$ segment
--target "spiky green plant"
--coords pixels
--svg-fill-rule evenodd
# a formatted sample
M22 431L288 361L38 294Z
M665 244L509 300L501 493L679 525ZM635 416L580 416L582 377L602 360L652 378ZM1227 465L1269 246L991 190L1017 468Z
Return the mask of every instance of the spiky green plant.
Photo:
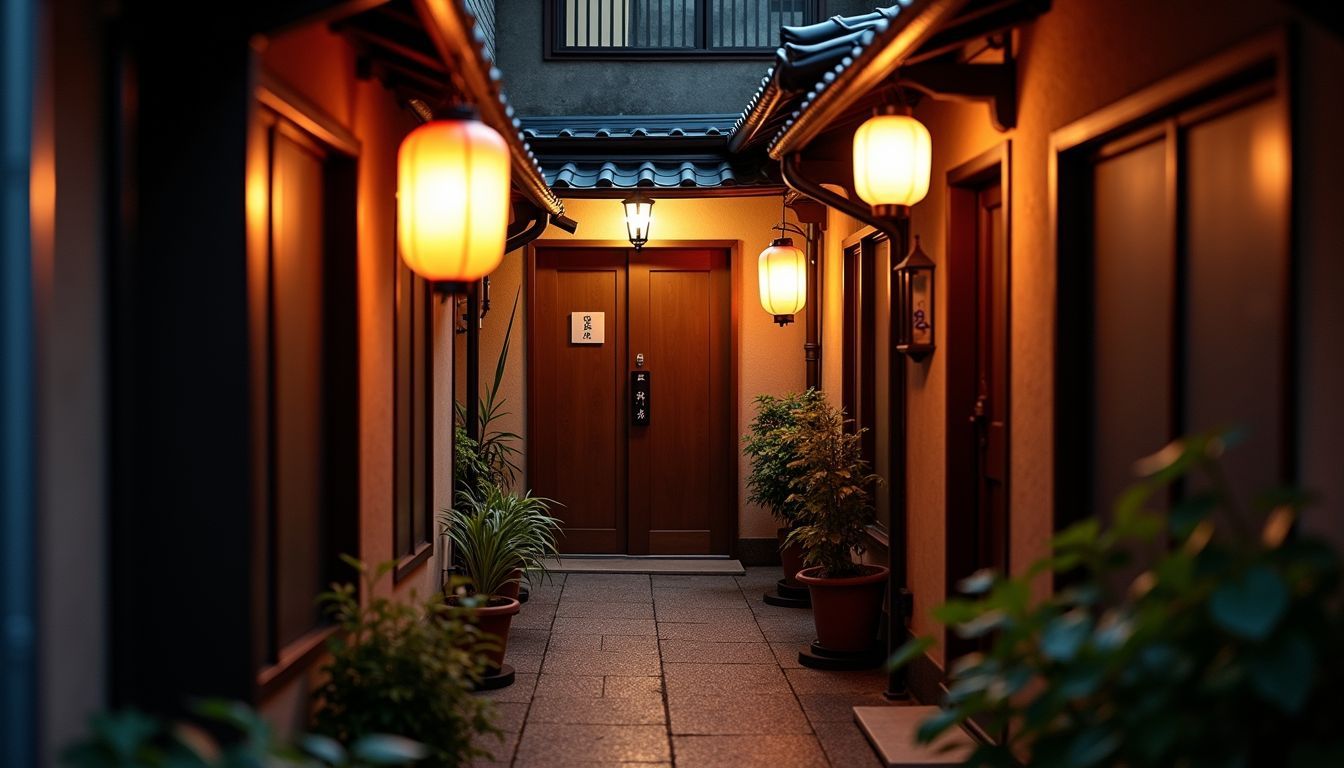
M525 493L521 495L503 490L497 485L486 483L476 489L459 492L457 506L441 514L439 518L444 532L450 539L468 579L478 594L495 595L513 578L515 570L545 574L544 559L558 554L556 538L561 521L547 514L555 501Z
M455 465L459 487L466 489L485 483L507 488L512 486L521 470L518 464L519 451L516 445L523 438L514 432L496 429L492 425L510 414L504 408L505 400L500 394L509 353L519 297L516 293L491 384L482 392L476 417L480 428L480 440L473 440L466 433L467 414L465 404L454 402L457 427L455 431L457 458Z

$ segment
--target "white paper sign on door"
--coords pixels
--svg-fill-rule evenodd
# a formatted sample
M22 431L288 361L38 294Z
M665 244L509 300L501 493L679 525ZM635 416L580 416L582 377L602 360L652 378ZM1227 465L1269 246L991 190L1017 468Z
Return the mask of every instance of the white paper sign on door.
M571 312L571 344L604 344L604 312L593 312Z

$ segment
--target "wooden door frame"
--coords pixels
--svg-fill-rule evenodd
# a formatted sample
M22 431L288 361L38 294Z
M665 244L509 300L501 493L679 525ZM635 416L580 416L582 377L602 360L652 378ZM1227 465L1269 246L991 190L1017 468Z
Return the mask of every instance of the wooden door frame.
M1292 36L1286 27L1254 38L1176 73L1050 133L1048 150L1049 262L1055 265L1056 285L1054 329L1052 460L1052 521L1055 532L1091 516L1091 427L1075 417L1091 408L1094 389L1090 369L1095 354L1090 317L1092 282L1090 169L1087 155L1099 146L1141 130L1172 123L1184 112L1259 88L1269 88L1280 107L1290 140L1287 216L1285 237L1288 266L1283 371L1284 401L1280 405L1283 421L1281 476L1287 484L1295 481L1298 467L1297 446L1299 414L1297 409L1298 367L1296 297L1299 292L1296 228L1300 154L1293 151L1296 135L1292 73ZM1171 237L1178 256L1183 219L1176 193L1180 181L1169 161L1167 184L1172 194ZM1174 297L1174 322L1181 324L1183 296ZM1172 356L1181 357L1184 352L1177 343ZM1179 278L1175 283L1178 294L1183 288Z
M1007 511L1004 547L1011 551L1012 506L1010 502L1012 411L1012 289L1011 140L1006 140L947 172L947 249L945 294L950 311L944 312L945 332L945 455L944 459L945 501L945 596L950 599L960 596L955 585L971 565L966 551L954 546L953 531L967 530L976 523L974 466L965 463L976 452L975 437L958 403L973 403L977 395L973 375L977 365L976 352L977 327L972 318L956 309L977 304L977 235L956 227L969 213L978 222L978 194L997 178L1001 197L1005 259L1007 346L1003 374L1006 380L1004 410L1006 432L1003 489ZM945 630L945 646L950 652L958 646L951 630Z
M537 407L531 372L535 369L535 315L536 257L538 249L605 249L634 250L628 240L614 239L566 239L538 239L526 246L524 272L525 315L524 332L526 369L525 380L527 414L525 421L526 466L529 482L534 475L533 454L527 441L536 433ZM739 373L740 347L742 240L704 239L672 240L654 239L643 247L648 249L685 248L721 249L728 251L730 301L729 324L729 418L732 434L737 436L739 429L740 378ZM728 529L729 557L736 551L740 524L739 490L742 478L740 461L734 461L728 485L730 517ZM735 442L729 454L740 458Z

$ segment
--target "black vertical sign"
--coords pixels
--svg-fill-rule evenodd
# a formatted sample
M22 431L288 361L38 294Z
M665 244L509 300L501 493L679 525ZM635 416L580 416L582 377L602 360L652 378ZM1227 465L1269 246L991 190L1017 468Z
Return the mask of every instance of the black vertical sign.
M631 423L636 426L645 426L649 424L650 410L650 373L646 371L633 371L630 375L630 387Z

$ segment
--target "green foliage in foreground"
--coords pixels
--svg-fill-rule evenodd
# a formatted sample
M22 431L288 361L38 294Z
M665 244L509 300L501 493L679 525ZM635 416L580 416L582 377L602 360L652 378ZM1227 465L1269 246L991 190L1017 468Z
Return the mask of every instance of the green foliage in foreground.
M203 700L192 707L201 723L179 722L171 725L137 710L102 713L90 718L91 735L64 751L61 763L72 768L260 768L264 766L291 766L349 768L408 765L427 756L425 746L399 736L373 735L356 740L348 749L328 737L309 734L299 738L294 745L279 744L270 726L255 712L242 703L219 700ZM223 741L210 733L226 732L233 737Z
M1232 498L1219 461L1228 441L1214 434L1177 442L1138 464L1142 479L1119 499L1105 529L1095 519L1079 523L1055 537L1052 555L1013 580L982 572L960 583L968 599L948 601L934 615L965 637L990 636L990 651L965 657L953 666L945 710L924 723L919 734L926 741L972 717L994 733L1010 727L1007 744L979 747L967 764L977 766L1031 765L1035 768L1102 766L1290 766L1344 766L1344 612L1341 608L1341 559L1331 546L1294 530L1303 499L1293 492L1273 492L1248 509ZM1064 573L1067 586L1041 602L1031 600L1030 582L1041 573ZM894 665L907 664L935 642L926 638L911 642L891 659ZM1168 491L1183 483L1182 500L1170 505Z
M365 603L361 606L359 590L354 584L337 584L320 599L340 629L327 644L332 660L322 669L327 680L314 694L318 706L315 729L341 743L353 743L372 734L393 733L418 741L429 749L425 765L450 768L488 754L478 746L482 736L500 734L491 722L494 712L490 703L469 693L485 669L488 640L470 622L470 609L449 609L438 594L429 602L394 600L378 595L374 588L392 570L393 562L371 568L352 558L344 558L363 575Z

